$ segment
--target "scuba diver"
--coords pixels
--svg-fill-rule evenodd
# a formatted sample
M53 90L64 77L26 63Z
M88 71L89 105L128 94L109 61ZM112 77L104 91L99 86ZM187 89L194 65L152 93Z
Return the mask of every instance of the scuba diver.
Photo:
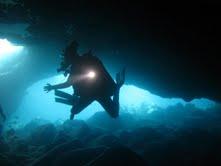
M0 115L4 123L5 120L6 122L6 117L0 104ZM3 123L0 123L0 136L1 136L3 129Z
M62 56L63 60L62 60L60 68L57 70L58 72L63 71L65 76L69 75L67 81L63 83L54 85L48 84L44 87L44 91L48 92L55 89L55 95L58 96L54 101L59 102L66 104L72 105L70 120L72 120L76 114L80 113L81 111L94 101L98 101L110 116L114 118L118 117L119 113L119 95L120 89L124 83L125 79L125 68L120 72L116 74L116 84L115 82L105 68L103 64L100 59L93 55L90 51L86 53L81 56L77 53L78 43L74 40L64 51ZM69 87L72 86L74 91L74 95L71 95L62 91L58 90ZM111 98L113 95L113 99Z

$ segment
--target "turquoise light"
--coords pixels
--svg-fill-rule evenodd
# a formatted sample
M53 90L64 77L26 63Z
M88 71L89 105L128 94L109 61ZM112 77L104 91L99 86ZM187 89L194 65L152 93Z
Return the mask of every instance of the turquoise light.
M23 61L24 60L23 55L27 53L26 51L28 50L24 49L24 46L15 45L10 42L6 39L0 39L0 77L3 76L7 75L18 68Z
M14 45L11 43L6 39L0 39L0 60L2 60L8 58L12 56L14 56L18 54L22 51L24 47L22 46L18 46Z
M27 94L24 98L22 103L19 108L16 114L21 118L24 123L35 118L41 118L52 121L61 120L65 120L69 118L70 112L71 107L60 103L56 103L54 100L54 92L45 93L43 90L43 86L44 86L48 83L54 84L63 82L67 79L63 76L59 75L46 79L42 80L34 84L27 90ZM181 104L183 105L188 104L184 100L177 98L173 98L171 99L167 98L163 98L159 96L152 94L148 91L137 87L133 85L124 85L121 89L120 98L121 108L121 112L128 110L129 113L131 109L139 111L140 110L147 109L150 114L156 107L165 108L172 105ZM96 101L90 105L84 110L75 118L80 119L86 119L93 115L96 111L103 111L103 109ZM205 99L196 99L191 103L198 107L204 109L211 107L215 105L215 103L209 100ZM72 88L68 88L68 89L63 90L71 94L73 93Z

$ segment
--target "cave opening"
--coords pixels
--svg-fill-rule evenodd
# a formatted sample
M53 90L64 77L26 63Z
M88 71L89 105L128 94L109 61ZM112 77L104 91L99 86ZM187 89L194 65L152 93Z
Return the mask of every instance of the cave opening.
M44 93L43 87L49 82L53 84L63 82L67 79L62 75L57 75L39 81L35 83L27 89L27 92L14 116L18 119L22 120L23 123L29 122L33 119L42 119L47 120L53 122L60 121L64 121L68 119L70 112L71 106L55 102L54 97L55 99L54 92ZM128 113L145 116L160 109L165 109L165 111L168 107L179 106L186 106L190 105L197 109L202 110L206 110L215 106L216 104L215 102L205 98L197 99L192 100L191 102L187 102L180 98L164 98L151 93L134 85L130 85L126 84L121 88L120 95L121 113ZM76 117L76 119L86 120L95 114L96 112L103 111L103 109L97 102L93 102L93 103L80 113ZM63 90L71 95L73 92L72 88L68 88Z

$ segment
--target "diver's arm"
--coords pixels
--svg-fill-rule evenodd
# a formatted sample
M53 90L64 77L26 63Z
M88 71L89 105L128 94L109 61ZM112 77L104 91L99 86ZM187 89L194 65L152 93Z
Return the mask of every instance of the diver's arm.
M64 83L53 85L52 84L52 88L53 90L67 88L71 86L72 85L68 82L64 82Z
M68 80L66 82L59 84L54 85L48 84L44 87L44 89L47 93L48 92L52 90L62 89L70 87L72 85L72 81L70 80L72 80L70 76L69 76Z

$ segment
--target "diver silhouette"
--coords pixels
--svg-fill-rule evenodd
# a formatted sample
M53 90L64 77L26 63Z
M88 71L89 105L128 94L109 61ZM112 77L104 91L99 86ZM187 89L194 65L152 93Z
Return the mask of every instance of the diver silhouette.
M125 68L120 72L116 74L116 84L115 82L105 68L103 64L98 57L94 56L91 51L88 52L80 56L77 52L78 44L76 41L73 41L65 50L62 56L62 60L60 68L57 70L58 72L63 71L65 76L69 74L67 81L63 83L54 85L47 84L44 88L45 91L48 92L55 89L55 95L59 97L54 98L56 102L60 102L66 104L72 105L71 113L70 118L72 120L76 114L80 113L81 111L94 101L99 102L109 115L114 118L118 117L119 113L119 95L120 89L124 83L125 79ZM58 90L69 87L72 86L74 91L74 95L71 95L62 91ZM110 98L113 96L113 99Z

